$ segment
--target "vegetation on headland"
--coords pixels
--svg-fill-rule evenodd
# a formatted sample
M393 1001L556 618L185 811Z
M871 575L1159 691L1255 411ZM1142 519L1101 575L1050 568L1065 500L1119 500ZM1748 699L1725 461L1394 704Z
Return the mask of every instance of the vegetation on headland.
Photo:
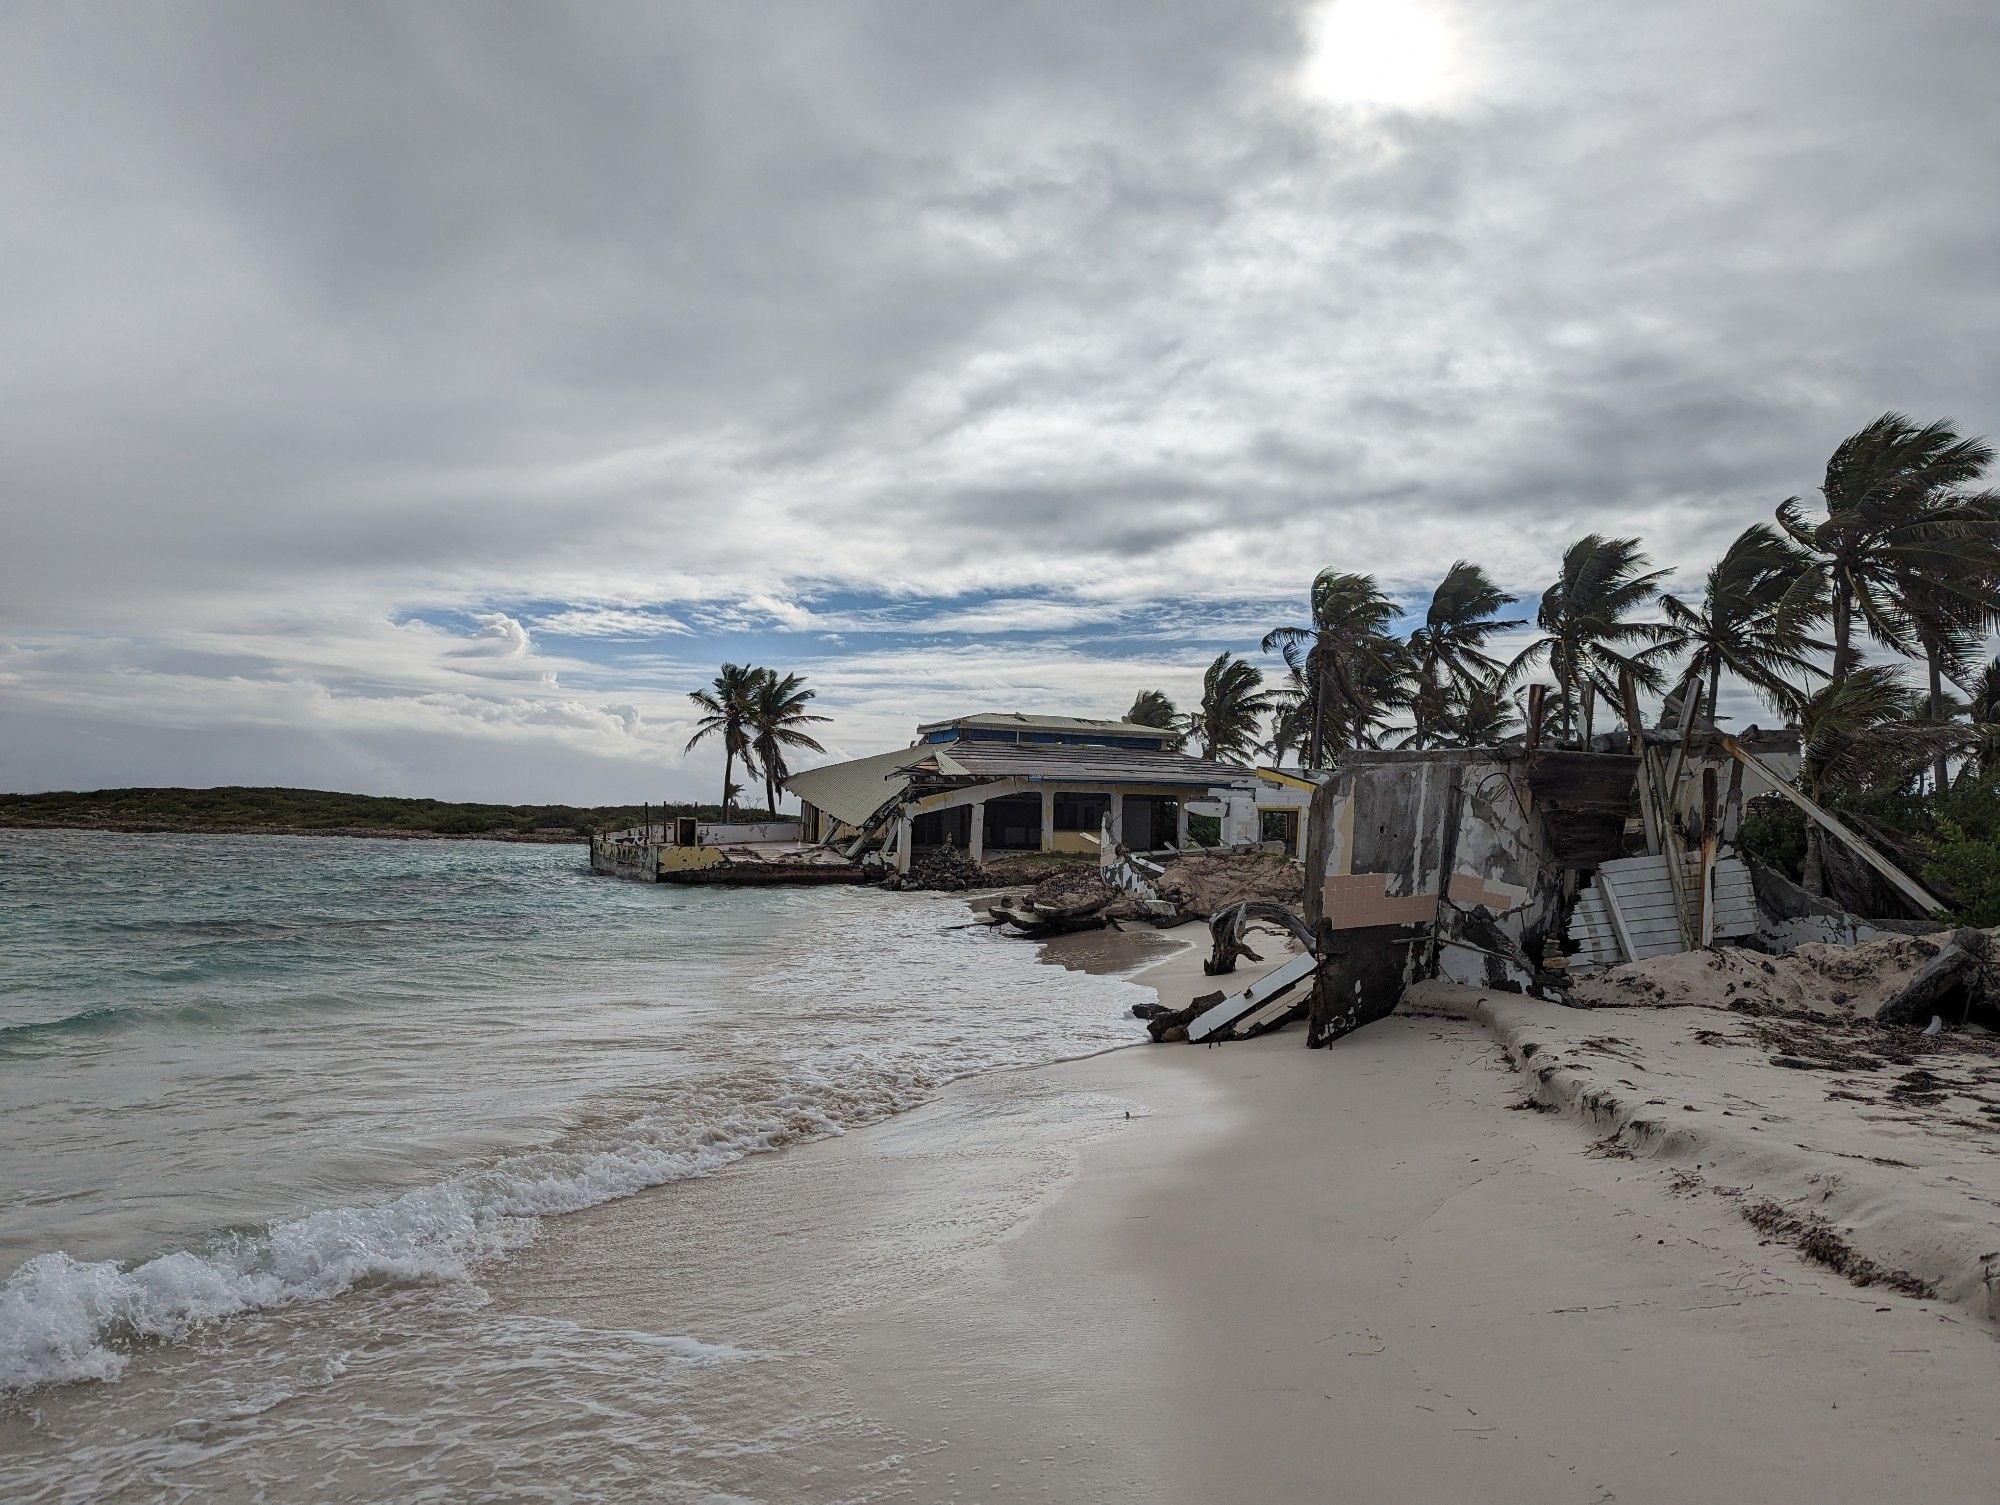
M1731 542L1693 596L1670 595L1638 539L1587 535L1571 545L1533 613L1534 638L1504 664L1487 650L1491 635L1526 624L1500 615L1513 601L1474 563L1454 563L1407 635L1392 630L1403 613L1370 576L1327 569L1313 579L1308 623L1276 627L1260 645L1286 665L1276 686L1227 653L1208 668L1201 705L1183 713L1159 690L1140 692L1131 719L1180 729L1204 756L1239 762L1256 753L1311 769L1328 766L1343 748L1488 746L1520 729L1527 679L1540 673L1550 685L1546 734L1585 742L1597 728L1597 706L1619 707L1626 678L1673 710L1678 687L1698 683L1710 719L1725 677L1742 683L1802 736L1802 789L1854 823L1920 873L1967 923L2000 924L2000 657L1985 663L1985 644L2000 625L2000 492L1977 488L1995 455L1986 440L1960 435L1946 419L1923 425L1892 411L1845 439L1827 462L1816 508L1793 496ZM1786 804L1755 810L1741 834L1746 849L1824 893L1822 832ZM1923 686L1909 683L1895 660L1923 665Z
M683 816L717 820L718 807L687 804L640 806L501 805L375 796L292 788L224 787L207 789L137 788L0 795L0 826L142 832L350 835L419 838L474 838L552 842L585 840L592 831L636 825L644 819ZM758 818L763 812L737 812Z

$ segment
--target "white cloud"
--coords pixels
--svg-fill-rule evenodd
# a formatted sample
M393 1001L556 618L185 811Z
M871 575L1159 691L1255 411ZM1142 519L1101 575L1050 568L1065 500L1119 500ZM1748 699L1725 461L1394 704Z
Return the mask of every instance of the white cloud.
M665 612L650 608L603 605L572 605L533 619L535 629L547 636L640 640L663 636L689 636L692 630L685 622Z
M532 18L486 9L257 7L212 25L200 0L103 25L75 6L0 15L0 340L0 606L7 782L66 780L81 760L125 780L301 765L451 793L478 779L667 780L687 687L712 673L710 639L790 634L855 743L964 705L1121 708L1145 674L1175 675L1287 618L1320 566L1372 571L1414 593L1463 556L1531 595L1581 530L1640 533L1662 565L1692 570L1784 494L1809 490L1837 438L1888 406L2000 427L1999 203L1975 192L2000 147L1990 76L2000 10L1964 0L1889 9L1855 0L1629 7L1369 0L1355 9L1442 16L1476 83L1444 108L1309 109L1297 96L1310 8L1290 0L1189 0L1100 8L596 5ZM906 632L1012 635L1016 646L913 657L844 650ZM1122 639L1136 660L1045 639ZM475 613L476 635L423 625ZM856 593L895 607L836 611Z

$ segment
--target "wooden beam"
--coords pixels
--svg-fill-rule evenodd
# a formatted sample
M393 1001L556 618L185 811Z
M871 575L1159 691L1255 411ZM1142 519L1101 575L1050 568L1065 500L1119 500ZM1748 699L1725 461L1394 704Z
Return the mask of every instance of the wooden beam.
M1711 764L1702 767L1702 812L1700 832L1700 858L1698 872L1697 932L1699 944L1705 948L1713 942L1715 921L1714 883L1718 849L1718 781L1716 768Z
M1464 764L1452 762L1448 777L1444 827L1441 835L1438 880L1438 900L1432 924L1431 944L1426 964L1428 977L1436 977L1438 969L1440 946L1443 939L1449 887L1455 865L1464 799L1463 782Z
M1795 788L1775 770L1747 750L1731 734L1717 733L1719 743L1731 756L1758 773L1782 796L1833 835L1889 882L1925 916L1943 913L1946 905L1890 861L1835 816Z
M1616 938L1626 961L1637 961L1636 951L1625 919L1620 909L1611 875L1601 868L1597 875L1596 882L1607 913L1611 921Z
M1621 667L1619 677L1622 713L1625 721L1628 735L1628 751L1636 757L1641 754L1644 746L1644 729L1641 720L1636 680L1630 668Z

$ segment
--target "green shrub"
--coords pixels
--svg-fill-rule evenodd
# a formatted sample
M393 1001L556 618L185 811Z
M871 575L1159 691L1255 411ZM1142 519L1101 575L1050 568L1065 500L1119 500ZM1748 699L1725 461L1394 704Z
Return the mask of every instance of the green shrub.
M1806 842L1804 814L1795 806L1775 794L1752 799L1746 806L1737 837L1739 847L1745 854L1797 881L1801 879Z
M1922 843L1931 859L1922 876L1932 887L1955 902L1950 917L1957 923L1984 927L2000 924L2000 844L1991 831L1977 835L1949 816L1939 816L1934 835Z

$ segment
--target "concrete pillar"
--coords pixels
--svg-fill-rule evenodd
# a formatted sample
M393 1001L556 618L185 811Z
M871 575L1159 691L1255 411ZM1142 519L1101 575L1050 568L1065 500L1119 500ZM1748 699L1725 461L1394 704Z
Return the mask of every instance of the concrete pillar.
M1176 800L1176 846L1185 850L1189 842L1189 819L1187 798L1183 796Z
M913 816L906 810L899 815L897 830L896 868L899 873L906 874L910 871L913 843Z
M983 862L984 842L985 801L977 801L970 806L971 816L969 830L969 859L976 864Z
M1107 805L1104 836L1106 848L1112 844L1122 844L1124 839L1123 798L1115 791L1107 791Z
M1041 791L1041 832L1040 849L1043 853L1053 850L1055 792L1049 788Z

